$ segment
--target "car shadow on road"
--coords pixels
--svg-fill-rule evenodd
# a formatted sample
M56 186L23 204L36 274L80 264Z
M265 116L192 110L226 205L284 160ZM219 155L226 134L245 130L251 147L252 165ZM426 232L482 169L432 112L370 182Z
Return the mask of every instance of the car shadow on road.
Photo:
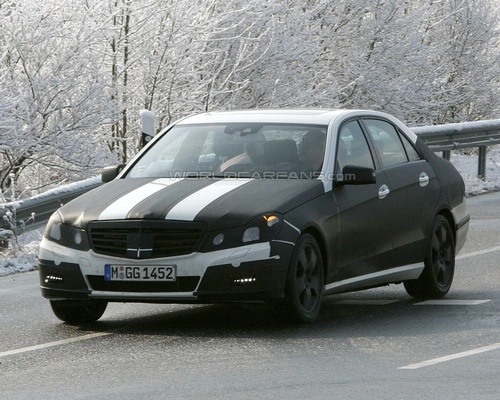
M135 335L148 335L192 337L251 337L255 338L278 337L320 337L339 338L365 336L387 336L412 337L418 334L430 334L453 330L457 331L469 329L463 319L468 311L467 307L414 307L418 302L403 294L374 295L367 291L365 296L350 295L327 297L324 301L319 320L310 324L299 324L291 322L282 311L267 304L226 304L204 305L144 305L130 315L130 307L121 310L122 304L113 304L108 316L104 315L101 321L74 328L86 331L107 332Z

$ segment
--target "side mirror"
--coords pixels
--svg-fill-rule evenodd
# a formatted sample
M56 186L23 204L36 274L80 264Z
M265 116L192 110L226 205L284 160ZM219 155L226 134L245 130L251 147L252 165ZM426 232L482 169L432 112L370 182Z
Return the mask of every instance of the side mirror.
M140 110L141 130L142 135L141 142L141 147L145 146L156 134L155 127L155 115L152 111L146 110Z
M111 181L115 179L123 169L124 166L122 164L118 164L120 165L104 167L101 172L101 179L103 183L106 183Z
M341 176L338 176L336 186L351 185L355 185L376 184L376 177L374 169L370 168L356 166L348 165L343 168Z

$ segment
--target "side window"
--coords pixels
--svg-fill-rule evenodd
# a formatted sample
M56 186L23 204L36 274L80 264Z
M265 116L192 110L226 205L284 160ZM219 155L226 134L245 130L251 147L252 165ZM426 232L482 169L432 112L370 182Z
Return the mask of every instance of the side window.
M374 164L371 152L365 137L358 121L351 121L341 127L338 140L337 153L337 172L341 172L346 165L350 165L370 168L374 169Z
M414 147L410 142L404 135L400 134L400 136L407 154L409 161L417 161L421 159L421 157Z
M385 167L409 161L408 160L407 155L399 134L393 125L385 121L373 119L363 119L373 140L381 158L382 164Z

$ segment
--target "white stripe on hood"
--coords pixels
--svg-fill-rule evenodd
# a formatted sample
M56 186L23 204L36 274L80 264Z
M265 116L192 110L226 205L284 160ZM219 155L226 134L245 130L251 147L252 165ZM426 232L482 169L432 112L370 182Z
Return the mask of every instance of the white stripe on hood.
M165 219L176 220L193 221L197 214L204 208L217 199L237 188L250 182L250 179L223 179L199 190L182 200L171 209L166 216Z
M181 180L181 179L162 178L148 183L126 194L115 201L111 204L100 214L98 219L102 220L125 219L130 211L142 201L159 191Z

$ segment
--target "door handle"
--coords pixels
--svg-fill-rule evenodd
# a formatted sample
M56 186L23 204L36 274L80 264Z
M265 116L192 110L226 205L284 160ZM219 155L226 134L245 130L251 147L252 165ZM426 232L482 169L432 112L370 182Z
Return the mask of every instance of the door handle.
M419 183L421 187L424 187L428 185L429 181L429 176L424 172L422 172L419 176Z
M378 195L379 199L384 199L390 192L389 187L387 185L383 184L379 189Z

